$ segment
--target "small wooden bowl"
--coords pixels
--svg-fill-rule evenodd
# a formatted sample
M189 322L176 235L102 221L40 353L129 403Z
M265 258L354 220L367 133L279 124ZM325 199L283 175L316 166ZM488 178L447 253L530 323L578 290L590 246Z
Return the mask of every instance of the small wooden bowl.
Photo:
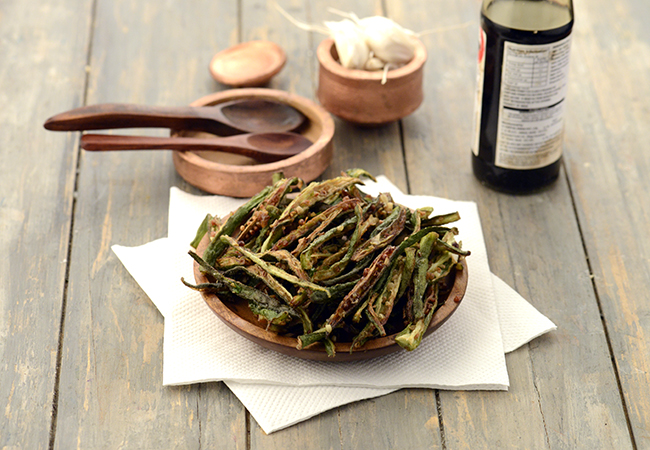
M286 55L283 49L273 42L267 41L251 41L239 44L224 50L216 54L211 61L209 67L210 72L214 79L229 86L246 87L254 87L264 85L283 68L286 62Z
M331 116L320 106L308 99L283 91L260 88L246 88L229 90L208 95L193 102L191 106L206 106L234 100L251 98L272 100L282 102L294 107L305 115L307 119L305 124L295 131L303 135L313 142L311 146L299 154L277 162L261 164L248 157L220 152L198 151L191 152L174 151L172 155L174 165L180 176L192 185L209 193L235 197L250 197L271 183L272 175L277 172L283 172L286 177L296 176L308 182L320 176L331 162L333 150L334 123ZM172 136L212 137L208 133L174 130Z
M255 317L249 309L247 301L243 300L236 302L223 302L214 294L202 292L202 296L209 307L225 324L237 333L263 347L290 356L311 360L333 362L341 362L363 360L386 355L398 351L405 351L395 341L396 334L370 340L362 347L350 353L351 343L339 342L335 343L336 353L334 357L328 357L323 346L319 343L302 350L296 348L297 338L283 335L267 330ZM468 270L465 258L460 258L464 270L457 270L453 286L443 305L436 311L425 334L425 338L444 323L456 310L465 294L468 280ZM205 283L210 280L201 272L197 263L194 262L194 276L197 284ZM209 243L209 236L206 234L197 248L197 254L202 255Z
M416 40L415 54L412 60L400 68L388 71L386 84L382 84L383 71L370 71L344 68L339 62L333 39L327 39L321 42L317 50L317 57L320 63L319 72L318 98L323 107L335 115L353 123L368 125L379 125L400 119L414 112L423 101L423 67L427 57L426 49L420 40Z

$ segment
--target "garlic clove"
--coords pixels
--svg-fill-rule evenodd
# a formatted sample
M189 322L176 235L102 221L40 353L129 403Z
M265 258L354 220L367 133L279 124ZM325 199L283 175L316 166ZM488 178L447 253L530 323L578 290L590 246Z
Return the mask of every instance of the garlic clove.
M369 57L363 69L371 71L383 69L386 64L385 62L375 56L370 56L372 57Z
M324 22L325 26L329 29L334 40L340 63L343 67L351 69L363 69L366 63L369 58L370 50L365 40L361 29L351 20L346 19L338 22Z
M405 29L393 21L383 16L374 16L361 19L357 22L363 30L366 43L375 56L386 62L400 65L409 62L413 57L415 52L414 33L409 30Z

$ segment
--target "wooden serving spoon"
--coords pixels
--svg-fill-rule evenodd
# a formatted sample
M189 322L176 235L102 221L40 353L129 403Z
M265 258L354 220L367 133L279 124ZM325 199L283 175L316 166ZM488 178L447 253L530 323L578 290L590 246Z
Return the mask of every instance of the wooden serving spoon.
M46 129L54 131L77 131L124 128L159 127L181 130L199 130L222 136L228 136L241 133L268 132L285 132L294 130L304 123L306 116L290 105L272 100L252 98L230 101L211 106L196 107L192 106L149 106L115 103L91 105L78 108L53 116L43 124Z
M297 154L311 146L312 142L300 134L285 132L287 133L255 133L243 134L226 137L204 138L178 137L156 137L92 134L81 135L81 147L89 151L151 150L164 149L186 151L218 151L243 155L265 163L277 161Z

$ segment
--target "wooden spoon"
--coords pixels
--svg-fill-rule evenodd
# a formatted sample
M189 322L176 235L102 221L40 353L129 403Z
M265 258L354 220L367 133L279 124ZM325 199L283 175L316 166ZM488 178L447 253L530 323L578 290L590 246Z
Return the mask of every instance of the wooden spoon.
M86 134L81 137L81 147L89 151L142 150L167 149L185 151L195 151L199 150L216 151L243 155L264 163L277 161L297 154L311 146L312 142L300 134L286 132L288 133L257 133L243 134L226 137L204 138L176 137L159 137Z
M46 129L54 131L78 131L123 128L152 127L161 127L180 130L199 130L222 136L228 136L245 132L283 132L295 130L306 120L304 114L288 104L272 100L251 98L221 103L213 106L196 107L192 106L147 106L115 103L91 105L70 110L47 119L44 125Z
M282 69L286 62L286 54L277 44L267 41L250 41L233 46L216 54L211 61L209 66L210 72L217 81L231 86L246 87L261 86L265 84Z

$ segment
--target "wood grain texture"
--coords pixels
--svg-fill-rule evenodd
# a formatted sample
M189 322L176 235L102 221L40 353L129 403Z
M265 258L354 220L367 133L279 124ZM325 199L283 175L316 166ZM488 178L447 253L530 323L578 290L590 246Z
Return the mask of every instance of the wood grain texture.
M413 31L434 30L421 36L429 55L424 71L425 100L420 108L401 121L378 127L360 127L335 118L334 158L323 177L337 176L342 170L357 166L387 177L404 191L478 202L492 270L559 326L553 331L506 356L511 385L508 392L475 392L408 389L334 409L267 436L224 383L206 383L183 387L162 387L163 318L109 248L114 244L136 246L166 235L170 186L201 195L176 174L169 153L79 154L77 133L47 133L41 125L48 116L86 103L123 102L157 105L185 105L212 92L229 88L213 80L207 67L214 54L240 42L259 39L275 41L287 52L287 64L267 86L315 99L318 80L317 46L324 36L298 29L283 18L270 0L200 1L55 0L41 3L4 1L0 17L1 90L0 129L0 250L10 257L0 259L0 393L5 400L0 422L0 448L98 448L341 449L391 448L650 449L650 251L648 193L650 130L650 29L645 24L650 8L645 0L577 1L567 111L564 170L558 183L540 194L510 197L482 187L472 175L469 152L472 124L479 0L442 1L394 0L279 0L281 7L307 24L337 19L330 7L364 16L385 14ZM167 135L167 131L138 130L138 134ZM57 369L57 346L62 336L61 365Z
M43 121L54 110L77 107L83 94L88 37L90 1L55 1L36 6L28 2L14 1L3 2L0 15L0 54L3 62L0 68L0 137L0 250L3 256L0 260L0 396L2 403L0 418L0 448L47 448L52 420L52 405L55 398L58 342L64 291L73 198L74 176L77 159L76 138L68 134L53 135L42 128Z
M98 154L82 153L71 260L71 272L61 375L57 448L198 448L202 445L217 448L244 448L246 441L245 410L229 391L220 385L164 388L162 384L162 358L163 318L110 250L112 244L138 245L166 235L169 189L177 178L169 154L152 152L136 154ZM236 6L228 3L202 2L201 8L188 8L185 2L159 2L97 1L87 103L123 102L158 105L183 105L210 92L213 86L207 66L218 46L228 42L228 28L234 27L237 21ZM154 134L166 135L161 129Z
M573 45L569 105L572 111L567 120L567 167L595 286L607 329L637 448L650 448L650 295L647 287L650 276L650 206L648 198L650 165L647 150L650 146L650 109L647 102L650 97L650 33L646 24L650 9L646 1L628 1L616 6L617 19L613 21L604 1L578 2L578 33Z
M539 194L519 197L499 194L482 187L473 179L469 158L475 78L476 31L478 27L478 3L469 2L437 2L430 6L447 19L447 24L434 24L420 20L420 16L405 14L416 7L414 2L393 2L408 28L421 29L469 24L423 37L429 48L429 60L437 65L425 75L425 107L411 117L404 119L404 141L410 185L413 193L428 193L453 198L474 200L478 203L492 270L513 287L558 325L558 330L509 356L511 387L508 393L440 392L446 444L452 447L476 446L482 448L611 448L629 448L631 443L615 377L612 370L605 333L600 318L597 300L591 285L586 258L580 243L580 234L566 180L562 179L547 191ZM422 129L430 129L432 134L423 136ZM584 404L590 405L588 414L584 412Z

